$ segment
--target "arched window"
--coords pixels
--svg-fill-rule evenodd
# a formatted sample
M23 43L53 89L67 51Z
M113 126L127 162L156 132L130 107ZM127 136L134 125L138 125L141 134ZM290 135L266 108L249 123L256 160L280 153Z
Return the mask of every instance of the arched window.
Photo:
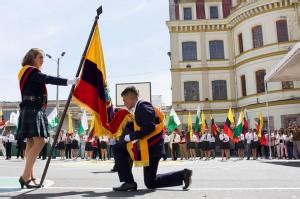
M284 42L289 40L288 35L287 21L285 20L279 20L275 22L277 23L276 24L277 34L278 42Z
M182 57L183 61L190 61L197 60L197 49L196 42L183 42L182 45Z
M199 82L197 81L186 81L188 82L184 82L184 97L185 101L199 101Z
M227 100L227 87L226 80L214 80L216 81L212 81L212 90L213 100Z
M253 44L253 48L257 48L263 46L263 39L262 26L256 26L252 28L252 32Z
M258 70L260 71L256 71L256 83L257 93L260 93L265 92L264 77L266 75L266 71L264 70Z

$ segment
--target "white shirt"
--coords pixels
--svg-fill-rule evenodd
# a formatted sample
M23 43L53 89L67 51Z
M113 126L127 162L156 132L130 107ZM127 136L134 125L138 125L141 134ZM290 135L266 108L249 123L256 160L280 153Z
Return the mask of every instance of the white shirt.
M9 142L10 143L14 141L15 139L13 134L9 134L3 139L5 142Z
M245 138L244 134L242 134L239 136L240 140L240 141L244 141L245 139Z
M208 133L206 133L202 135L202 140L204 141L208 141L209 143L211 139L211 135Z
M245 138L247 142L247 144L250 144L253 139L252 133L251 132L247 132Z
M291 135L293 134L289 135L286 137L286 141L293 142L293 135Z
M195 134L193 134L191 142L199 142L199 137Z
M220 141L224 142L228 142L229 140L229 136L227 134L223 133L222 132L219 136Z
M108 136L102 136L101 138L100 136L100 141L108 142Z
M180 135L176 133L174 134L173 143L179 143L180 141Z
M169 143L170 142L170 138L167 134L163 134L164 143Z
M258 137L256 133L253 133L252 138L253 136L253 141L256 142L258 142Z
M215 142L215 137L213 136L211 136L210 142L213 143Z

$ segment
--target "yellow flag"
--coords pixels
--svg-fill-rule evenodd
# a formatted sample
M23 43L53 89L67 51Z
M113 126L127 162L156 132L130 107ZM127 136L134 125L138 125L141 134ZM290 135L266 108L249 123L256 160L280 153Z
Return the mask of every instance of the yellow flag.
M70 134L74 133L72 122L72 115L69 111L68 114L68 134Z
M258 136L260 139L262 135L263 123L263 117L262 112L260 112L258 125L257 129L258 127L257 131L258 129Z
M193 129L192 118L191 114L189 111L188 120L188 124L190 139L192 140L193 133Z
M206 127L207 129L207 125L205 116L204 111L202 111L201 116L201 131L203 135L205 132Z

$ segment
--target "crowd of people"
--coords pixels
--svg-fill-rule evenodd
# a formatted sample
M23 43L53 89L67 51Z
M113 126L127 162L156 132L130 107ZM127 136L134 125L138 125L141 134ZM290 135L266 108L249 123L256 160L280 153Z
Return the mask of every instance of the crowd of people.
M164 132L163 136L164 140L164 148L165 152L163 156L163 161L170 157L174 161L180 158L180 160L194 160L197 158L201 160L206 160L213 159L219 154L223 161L231 158L229 157L236 157L249 160L252 157L255 161L258 157L267 159L270 157L278 159L300 159L300 134L299 130L290 128L284 129L282 128L278 130L273 130L270 134L270 139L266 130L261 131L263 136L259 137L256 129L251 129L246 133L240 135L237 139L233 140L222 130L216 135L206 130L203 134L194 132L192 135L183 130L175 129L172 133ZM106 136L101 137L88 135L83 134L79 135L75 133L69 135L65 130L61 130L55 148L58 152L61 160L70 159L76 160L79 157L86 160L108 160L113 157L112 148L116 141L114 138L110 138ZM24 153L26 146L26 138L24 141L16 140L10 131L6 136L2 136L0 140L0 150L7 161L11 159L12 143L15 142L17 151L16 158L24 159ZM45 144L38 158L45 160L48 153L47 149L49 144L53 144L53 136L48 143L49 138L45 140ZM56 158L54 153L53 158Z
M290 128L284 129L282 128L278 130L273 130L270 134L270 139L267 131L263 130L260 137L256 129L250 129L246 132L231 140L228 135L222 129L218 134L214 134L206 130L203 134L195 132L191 134L181 130L175 129L172 133L164 132L164 144L165 154L163 158L165 161L167 158L167 154L171 154L172 160L176 161L179 157L181 160L186 159L194 160L198 157L205 160L214 159L218 151L223 160L226 160L233 156L243 159L245 158L248 160L252 157L255 161L258 157L267 159L271 157L279 159L300 159L300 133L298 128Z

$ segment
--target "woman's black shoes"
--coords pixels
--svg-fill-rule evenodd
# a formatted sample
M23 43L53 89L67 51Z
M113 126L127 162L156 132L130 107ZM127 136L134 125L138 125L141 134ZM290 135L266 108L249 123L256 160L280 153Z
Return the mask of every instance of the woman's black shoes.
M23 189L25 185L26 188L39 188L42 186L38 185L32 185L28 184L32 181L30 180L26 182L24 180L22 177L23 176L20 176L19 181L21 188L22 189Z

